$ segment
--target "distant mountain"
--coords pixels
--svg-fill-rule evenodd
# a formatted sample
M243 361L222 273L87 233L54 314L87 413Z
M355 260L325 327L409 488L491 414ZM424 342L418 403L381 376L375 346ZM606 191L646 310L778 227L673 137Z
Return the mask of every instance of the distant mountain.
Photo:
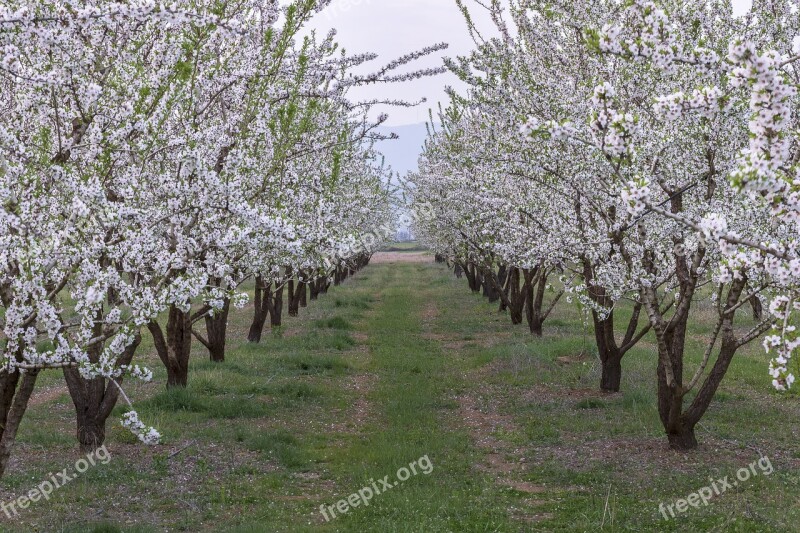
M426 123L415 124L391 127L392 126L378 128L378 132L387 136L393 133L398 135L399 139L382 141L377 144L377 148L385 157L387 165L391 166L394 171L400 173L402 177L409 172L418 170L418 158L422 151L423 145L427 136Z

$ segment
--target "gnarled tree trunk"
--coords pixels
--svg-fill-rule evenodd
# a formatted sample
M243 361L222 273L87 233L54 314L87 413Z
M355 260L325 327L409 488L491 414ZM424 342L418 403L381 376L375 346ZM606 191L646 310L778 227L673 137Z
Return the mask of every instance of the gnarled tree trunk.
M255 286L254 309L254 317L249 330L248 337L248 341L254 343L259 343L262 336L264 327L269 314L270 286L264 286L264 279L260 277L256 277Z
M19 426L25 413L40 370L30 370L23 372L17 371L12 373L4 372L0 373L0 478L5 473Z
M300 308L306 308L308 305L308 284L305 280L308 278L303 277L303 280L299 281L298 287L299 295L299 304Z
M704 361L690 384L685 384L682 373L688 311L688 304L685 312L680 308L681 314L677 322L665 323L656 319L659 326L656 330L658 339L660 360L658 374L659 414L666 431L670 445L673 449L688 450L696 448L698 444L695 434L695 427L707 410L723 379L738 348L762 334L768 329L769 321L752 330L742 338L738 338L734 329L734 321L736 310L746 283L746 279L736 279L730 285L723 305L720 309L718 323L704 355ZM684 409L684 400L702 376L702 372L710 360L717 338L721 339L715 362L689 406ZM673 364L669 367L662 363L668 356ZM692 293L696 289L690 286Z
M228 320L230 308L230 299L225 298L223 308L212 315L207 313L204 318L206 326L207 338L205 339L201 336L195 333L196 338L208 348L210 360L214 362L224 362L225 358L225 352Z
M284 287L283 283L277 285L276 289L268 293L268 306L269 308L271 327L280 327L282 323L283 299Z
M651 325L647 324L639 331L639 321L642 307L641 303L634 304L634 308L621 344L618 343L615 331L615 317L613 307L613 302L608 296L605 288L595 284L593 264L586 258L582 258L582 262L585 282L590 299L601 307L609 310L606 314L599 313L596 309L592 309L592 315L596 344L601 365L601 376L600 389L605 392L619 392L621 385L622 370L621 363L623 357L650 330Z
M191 351L192 325L190 312L185 312L173 305L169 310L165 336L159 323L155 321L149 323L148 328L152 335L157 353L167 371L167 388L186 387L188 383L189 360Z
M116 404L119 396L119 388L110 380L100 377L89 379L82 377L78 369L73 367L68 367L63 369L65 380L76 411L77 437L80 448L84 454L95 450L104 444L107 420ZM137 334L133 342L117 360L117 367L130 364L137 349L141 342L141 336ZM89 350L90 361L97 363L103 350L103 344L97 344ZM121 385L123 377L115 379L117 384Z
M703 359L693 376L687 383L683 375L687 326L692 303L696 294L706 258L706 249L699 245L689 258L681 253L674 253L675 273L679 288L679 300L671 317L665 317L659 306L659 292L651 285L642 285L642 298L656 338L659 358L658 369L658 411L671 447L677 450L689 450L697 447L695 428L709 406L738 348L750 342L768 330L771 325L771 319L762 322L739 338L734 329L734 319L737 311L745 302L743 294L748 282L744 275L735 278L727 285L718 285L718 321L708 340ZM642 266L649 275L655 276L654 253L647 251L643 257ZM682 194L673 194L670 200L672 213L682 212ZM684 401L702 380L702 384L688 407L684 409ZM705 374L718 342L719 346L716 359L710 371ZM683 237L677 236L673 239L676 251L684 244Z
M480 290L480 278L477 269L473 263L467 262L465 266L463 267L464 273L467 279L470 290L474 293L478 293Z
M511 267L508 281L509 285L507 291L508 297L508 301L507 305L512 323L513 325L521 324L523 320L523 312L527 298L527 292L528 286L522 282L521 270L516 267Z
M288 284L288 312L290 316L295 317L299 315L299 309L306 306L305 300L306 286L303 280L303 273L300 272L296 280L292 277L290 277ZM287 275L291 276L291 272L288 270Z
M331 284L331 278L329 274L325 276L318 279L318 294L327 294Z

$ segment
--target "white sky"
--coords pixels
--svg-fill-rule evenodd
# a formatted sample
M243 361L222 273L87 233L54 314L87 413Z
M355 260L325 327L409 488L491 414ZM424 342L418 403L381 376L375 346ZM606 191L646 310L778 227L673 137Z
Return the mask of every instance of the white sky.
M381 57L373 63L369 71L377 70L381 65L407 53L438 42L445 42L451 45L448 50L416 63L420 67L440 66L444 56L454 57L468 53L474 45L467 31L463 17L453 0L334 0L330 6L316 17L312 26L324 32L335 27L338 32L337 41L351 54L369 52L375 52ZM424 97L428 100L425 104L409 109L395 107L381 110L390 114L388 124L393 126L425 122L428 118L428 109L448 100L443 90L448 84L457 86L458 80L449 74L402 84L386 85L360 89L354 96L361 98L403 99L415 101ZM479 28L490 30L494 27L483 9L466 0ZM742 13L749 9L752 0L732 0L736 11Z

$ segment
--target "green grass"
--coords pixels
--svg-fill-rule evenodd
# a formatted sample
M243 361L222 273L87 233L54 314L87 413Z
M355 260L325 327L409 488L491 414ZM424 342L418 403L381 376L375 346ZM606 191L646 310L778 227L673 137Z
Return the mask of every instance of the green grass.
M399 243L391 243L386 245L382 247L380 251L387 252L425 252L429 250L415 242L401 242Z
M650 336L625 357L621 395L598 394L599 369L591 336L575 303L561 302L540 340L517 327L438 264L374 265L314 303L257 346L244 342L252 309L231 312L227 362L211 363L200 345L194 345L188 390L165 391L165 375L146 335L139 358L156 372L153 384L126 382L126 390L143 419L164 433L163 444L148 449L140 445L117 421L126 409L118 405L106 431L111 463L97 466L11 520L0 514L0 531L135 532L164 531L394 531L407 532L738 531L796 531L800 518L800 458L795 427L800 411L797 400L771 392L764 353L756 343L737 354L720 392L697 431L702 448L686 455L668 451L655 407L655 355ZM36 394L49 393L31 408L21 428L9 470L0 483L0 499L12 501L80 457L75 445L74 409L58 372L42 375ZM659 503L671 504L720 477L731 476L759 457L757 449L771 458L774 474L756 476L702 507L665 522L658 512ZM418 474L327 523L319 511L386 476L395 480L397 470L426 455L434 466L430 475ZM708 319L700 305L690 335L709 331ZM690 372L700 360L700 343L692 341L686 369ZM619 310L620 324L628 311Z
M338 316L330 318L316 321L315 325L320 328L324 328L342 330L349 330L353 329L352 324L343 318Z

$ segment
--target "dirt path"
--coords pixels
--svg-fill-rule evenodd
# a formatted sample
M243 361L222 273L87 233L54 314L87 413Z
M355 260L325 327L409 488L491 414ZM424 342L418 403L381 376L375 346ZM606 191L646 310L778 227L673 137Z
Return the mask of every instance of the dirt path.
M426 252L377 252L371 259L371 264L413 263L432 263L434 258Z

